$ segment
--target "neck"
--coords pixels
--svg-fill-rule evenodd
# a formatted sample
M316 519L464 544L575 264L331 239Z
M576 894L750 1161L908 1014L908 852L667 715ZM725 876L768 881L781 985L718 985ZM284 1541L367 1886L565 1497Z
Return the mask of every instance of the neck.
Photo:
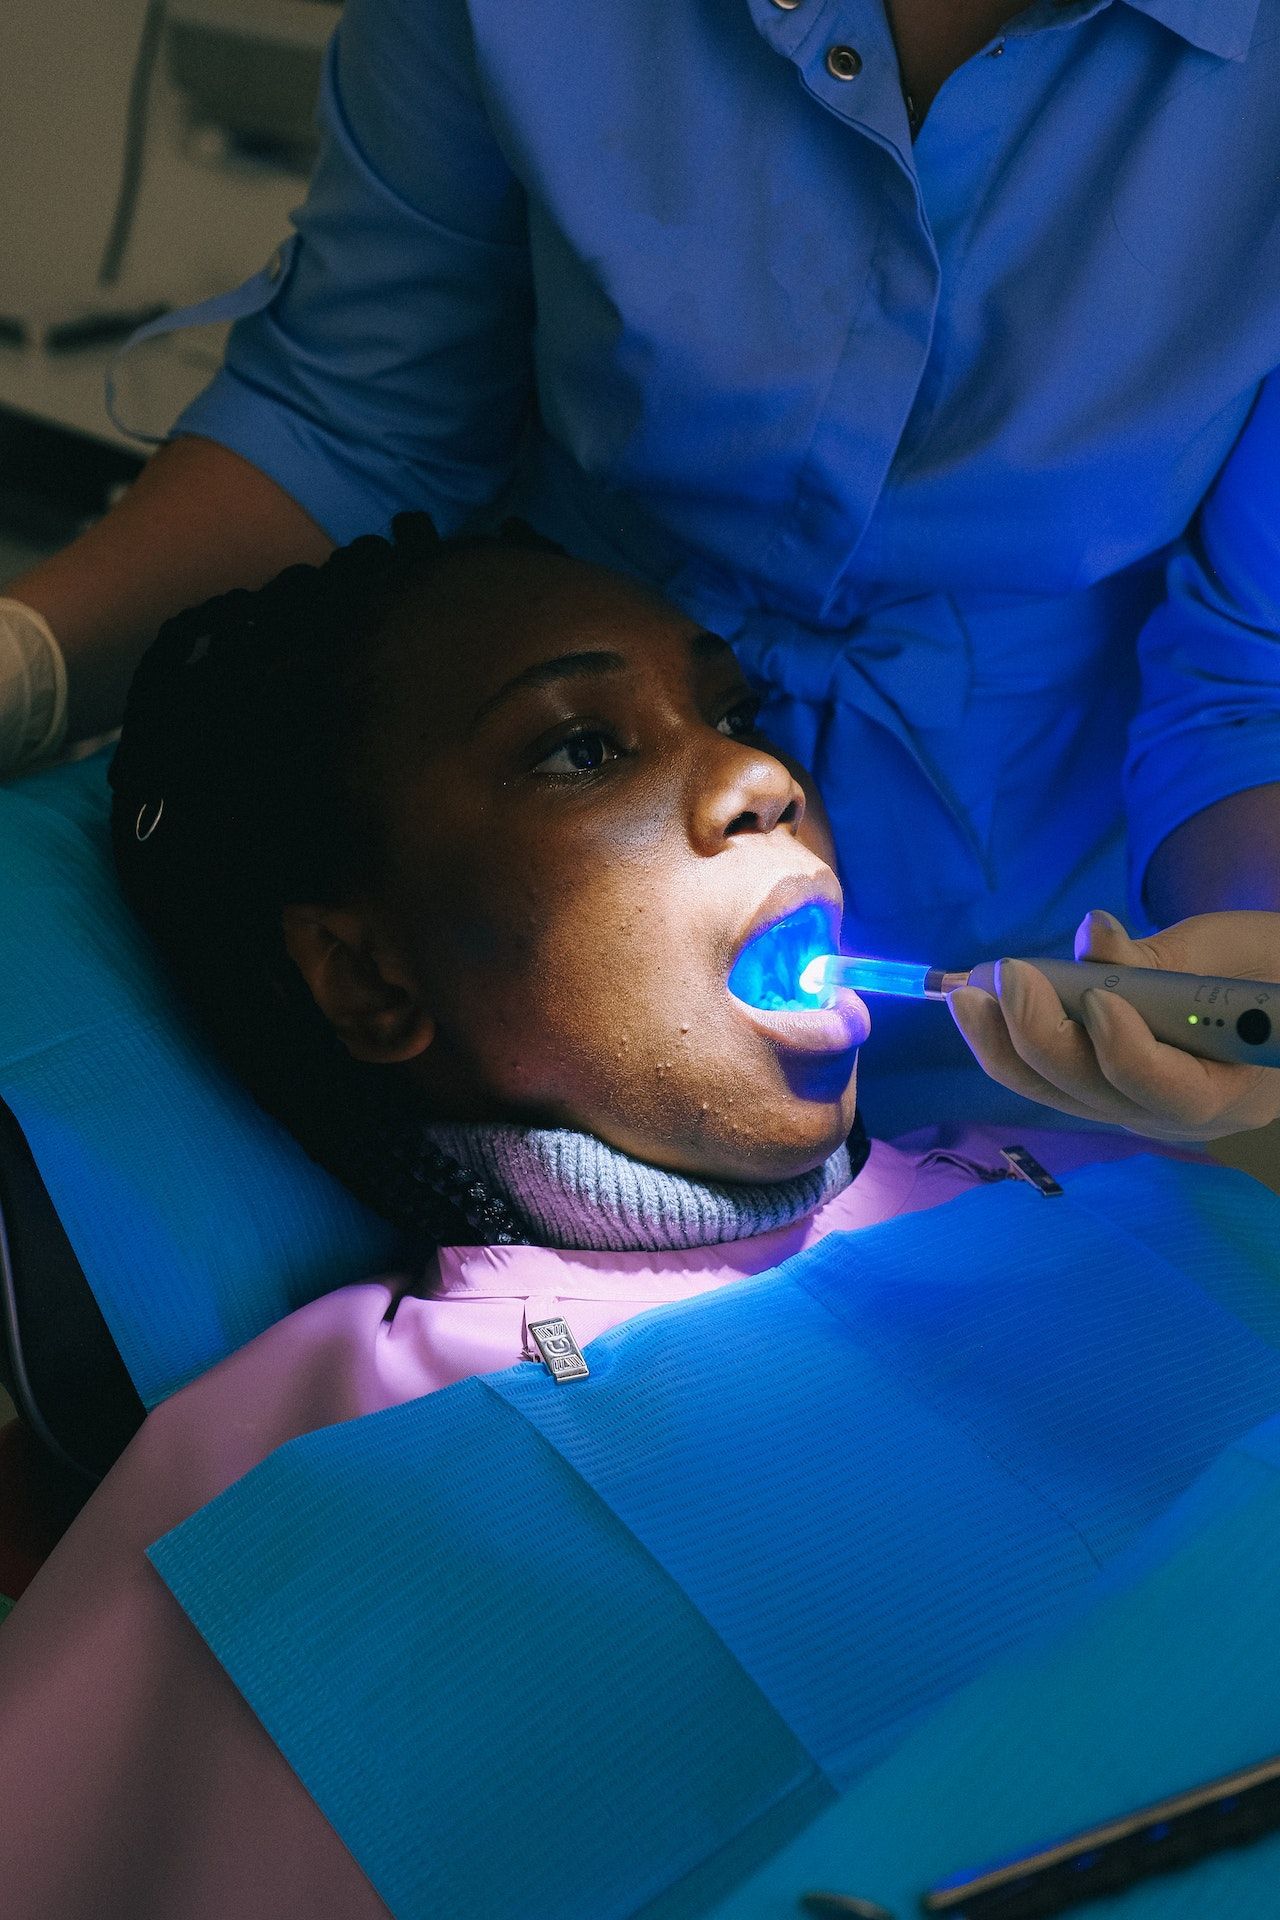
M653 1251L700 1247L749 1238L793 1223L842 1191L866 1159L866 1141L860 1130L818 1169L786 1180L749 1184L703 1181L642 1163L588 1135L568 1130L471 1123L440 1123L426 1129L430 1142L503 1196L531 1243L559 1248L604 1251Z

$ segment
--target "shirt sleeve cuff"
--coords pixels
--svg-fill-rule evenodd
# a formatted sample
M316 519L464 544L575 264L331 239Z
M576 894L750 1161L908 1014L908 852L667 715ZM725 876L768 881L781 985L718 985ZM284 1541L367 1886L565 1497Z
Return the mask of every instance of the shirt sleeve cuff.
M428 511L441 534L453 531L452 520L461 520L471 509L458 501L422 499L422 475L404 476L401 485L388 476L384 458L377 474L362 467L342 439L252 386L228 368L223 368L174 423L169 437L198 436L216 442L250 462L296 501L337 544L344 544L364 533L384 533L394 515L409 505Z

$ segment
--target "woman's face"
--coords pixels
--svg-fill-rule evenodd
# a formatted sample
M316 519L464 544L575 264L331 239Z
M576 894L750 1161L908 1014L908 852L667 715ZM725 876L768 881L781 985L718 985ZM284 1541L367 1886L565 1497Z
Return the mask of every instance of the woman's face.
M827 1009L767 1012L745 1005L726 984L743 947L765 928L808 909L807 953L835 948L842 908L827 825L808 779L755 732L755 702L727 645L625 581L556 555L500 550L452 557L391 623L385 715L369 768L385 836L385 864L368 912L429 1022L429 1041L405 1063L441 1116L580 1128L650 1163L722 1179L780 1178L818 1165L846 1136L854 1118L856 1050L870 1027L864 1006L849 994Z

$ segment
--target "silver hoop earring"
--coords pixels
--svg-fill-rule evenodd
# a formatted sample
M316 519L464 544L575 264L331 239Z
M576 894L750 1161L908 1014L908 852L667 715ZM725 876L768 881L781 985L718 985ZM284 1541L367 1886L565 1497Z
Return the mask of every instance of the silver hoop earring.
M135 823L135 838L140 843L145 842L155 830L159 823L163 812L164 802L163 796L155 807L154 817L144 830L142 823L148 808L152 803L145 802L140 806Z

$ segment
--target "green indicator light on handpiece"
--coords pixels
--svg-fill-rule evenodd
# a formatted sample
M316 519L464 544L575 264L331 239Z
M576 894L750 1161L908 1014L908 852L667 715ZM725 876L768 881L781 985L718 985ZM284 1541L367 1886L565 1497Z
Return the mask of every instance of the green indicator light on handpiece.
M1188 1016L1188 1024L1194 1025L1198 1025L1198 1016L1192 1014Z

